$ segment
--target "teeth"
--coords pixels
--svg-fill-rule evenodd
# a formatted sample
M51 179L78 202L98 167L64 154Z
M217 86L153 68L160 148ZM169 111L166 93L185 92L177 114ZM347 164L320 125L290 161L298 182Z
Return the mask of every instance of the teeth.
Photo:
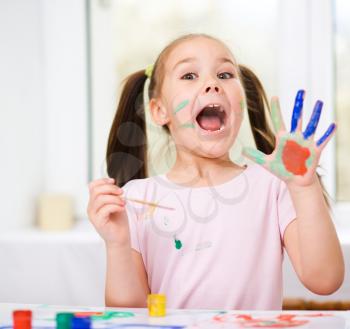
M213 103L214 104L209 104L205 106L202 110L201 110L195 115L197 116L206 108L208 109L209 108L213 110L217 111L223 114L225 114L225 110L224 109L221 105Z
M222 112L224 111L219 104L210 104L206 106L206 107L215 109L221 112Z
M220 105L216 104L209 104L208 107L220 107Z

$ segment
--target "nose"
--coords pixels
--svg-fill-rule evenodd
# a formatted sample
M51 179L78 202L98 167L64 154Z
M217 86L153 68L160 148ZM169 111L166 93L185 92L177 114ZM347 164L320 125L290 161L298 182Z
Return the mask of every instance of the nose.
M206 93L213 92L217 92L218 94L219 90L219 87L217 86L208 86L205 90Z
M221 89L216 82L211 82L210 84L209 82L205 88L205 94L214 93L220 93L221 91Z

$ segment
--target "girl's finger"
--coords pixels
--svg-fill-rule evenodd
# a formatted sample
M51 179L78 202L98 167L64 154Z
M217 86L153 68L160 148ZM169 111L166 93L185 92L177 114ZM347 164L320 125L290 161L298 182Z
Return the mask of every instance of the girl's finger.
M90 199L93 203L99 195L104 194L121 195L123 192L123 190L119 187L113 184L105 184L95 187L90 193Z
M291 122L291 131L289 132L294 133L299 127L301 130L301 126L302 112L303 104L305 93L305 91L303 90L299 90L297 93L295 100L292 117Z
M114 179L112 178L101 178L103 179L98 179L91 181L88 185L90 191L96 187L100 185L107 184L114 184Z
M117 205L108 204L110 205L106 205L101 208L98 214L98 217L101 218L105 219L106 218L111 214L116 212L120 212L124 211L124 207L121 207Z
M256 163L262 165L266 163L266 154L254 148L248 147L243 147L242 154Z
M318 100L315 105L309 122L303 134L304 138L307 139L314 134L316 129L319 122L320 117L323 105L323 102Z
M120 198L116 196L108 195L99 195L95 201L92 205L91 209L92 211L93 212L97 214L101 208L105 205L109 204L118 205L122 207L126 206L125 205L125 201Z
M285 127L281 113L280 107L279 100L277 97L273 97L271 101L271 117L275 132L276 133L277 133L282 130L283 131L285 131Z
M334 123L332 123L328 128L321 138L318 140L316 144L317 146L318 147L323 149L329 141L334 133L336 128L336 124Z

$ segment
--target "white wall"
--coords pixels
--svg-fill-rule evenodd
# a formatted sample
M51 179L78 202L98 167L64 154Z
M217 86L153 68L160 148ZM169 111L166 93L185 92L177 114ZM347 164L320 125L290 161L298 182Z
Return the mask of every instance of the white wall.
M43 78L44 68L42 51L43 45L41 32L41 15L40 0L1 0L0 5L0 148L1 152L0 179L0 205L1 209L0 222L0 230L28 226L34 221L34 201L37 194L44 187L44 178L42 174L45 166L43 149L45 140L44 129L45 116L43 94Z
M88 128L87 71L86 20L85 0L40 0L42 15L42 29L45 64L44 75L45 87L44 91L46 120L45 142L45 192L53 192L66 193L74 197L76 206L76 217L86 217L88 170Z
M88 151L87 138L87 85L85 0L0 0L0 146L1 152L0 185L0 230L30 227L34 223L36 198L42 192L61 192L72 195L75 200L77 216L84 217L87 198L87 157Z

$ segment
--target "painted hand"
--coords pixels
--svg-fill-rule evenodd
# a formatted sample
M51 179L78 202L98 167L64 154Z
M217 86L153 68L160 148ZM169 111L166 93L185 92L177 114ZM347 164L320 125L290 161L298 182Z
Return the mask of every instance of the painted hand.
M243 148L243 155L249 158L253 161L261 165L271 172L287 182L302 186L306 186L312 183L314 179L316 170L319 160L322 151L333 135L336 127L335 123L332 123L327 130L319 140L315 141L314 136L320 117L323 104L321 101L317 101L309 122L304 132L302 132L302 111L304 95L304 91L300 90L297 94L295 101L291 122L291 130L287 133L281 114L278 98L274 97L271 102L271 115L272 121L276 135L276 145L274 150L271 154L267 155L256 149L247 147Z

